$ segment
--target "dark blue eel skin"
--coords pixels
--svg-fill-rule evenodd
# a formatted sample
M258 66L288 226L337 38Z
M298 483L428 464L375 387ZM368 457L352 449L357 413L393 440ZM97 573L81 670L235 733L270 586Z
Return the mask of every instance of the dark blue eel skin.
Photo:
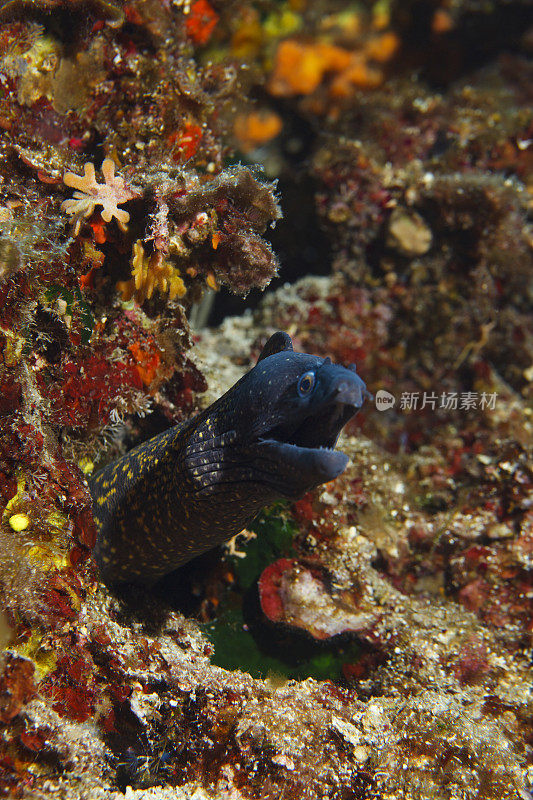
M280 331L269 338L255 366L215 403L184 424L176 426L143 443L99 471L89 480L98 535L94 554L103 579L108 583L127 582L149 585L196 556L224 542L245 528L264 506L282 498L296 500L307 491L340 475L348 464L348 456L333 449L342 428L361 406L368 393L353 364L348 369L332 363L330 359L294 352L290 336Z

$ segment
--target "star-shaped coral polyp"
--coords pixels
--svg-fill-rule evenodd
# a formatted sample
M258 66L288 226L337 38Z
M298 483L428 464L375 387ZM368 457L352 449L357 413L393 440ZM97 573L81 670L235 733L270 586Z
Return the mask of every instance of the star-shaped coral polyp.
M117 206L139 195L125 184L124 178L115 175L115 162L107 157L103 162L101 168L105 183L101 184L97 183L94 166L91 162L84 165L84 175L80 176L70 172L64 174L63 180L66 185L76 189L73 198L63 201L61 209L73 217L75 236L79 233L82 220L91 216L98 204L102 206L101 217L106 222L110 222L114 216L121 230L125 231L130 217L129 213Z

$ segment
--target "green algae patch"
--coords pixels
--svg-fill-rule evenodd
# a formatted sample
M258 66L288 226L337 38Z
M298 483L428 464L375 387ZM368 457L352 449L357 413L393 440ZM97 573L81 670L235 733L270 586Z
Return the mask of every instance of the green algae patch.
M285 505L280 503L262 512L250 526L250 530L256 534L255 538L249 539L241 548L245 554L245 558L232 557L234 570L240 586L243 591L248 590L267 566L280 557L293 555L293 539L298 530L296 525L289 515Z
M278 675L286 679L304 680L310 677L320 680L330 680L336 682L344 682L343 665L354 663L360 656L360 647L354 640L342 635L326 642L316 642L301 631L287 628L280 635L258 622L246 622L241 608L236 606L225 608L216 620L201 627L214 646L213 663L228 670L240 670L248 673L254 678L266 678L272 675Z
M303 680L310 677L320 680L343 681L343 666L358 659L361 649L352 636L343 635L319 642L304 631L287 626L273 625L263 614L259 600L257 582L265 569L279 559L295 556L294 538L299 531L285 504L279 503L262 512L249 528L256 536L239 545L240 555L230 555L239 593L228 594L215 620L200 626L215 647L212 662L228 670L240 669L257 678L265 678L271 675L278 675L285 679Z

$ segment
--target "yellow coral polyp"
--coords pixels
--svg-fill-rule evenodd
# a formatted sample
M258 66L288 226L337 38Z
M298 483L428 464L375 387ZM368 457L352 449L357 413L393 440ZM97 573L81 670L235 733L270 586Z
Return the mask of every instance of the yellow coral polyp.
M132 299L141 304L147 299L151 299L155 289L161 294L168 294L170 300L183 297L187 290L178 270L165 260L159 251L150 256L146 255L141 240L137 240L133 245L132 268L132 278L128 281L118 282L117 286L125 301Z
M18 513L9 517L9 523L13 530L17 532L20 532L27 529L30 524L30 519L28 515L24 513Z
M280 11L273 12L267 16L263 25L264 32L268 38L275 39L290 35L302 27L303 22L301 16L289 8L285 8Z
M385 63L392 59L399 49L400 41L394 32L386 32L381 35L372 38L367 44L364 51L367 58L378 63Z
M184 283L182 279L178 274L174 274L171 278L169 282L169 296L171 300L183 297L186 293L186 288ZM177 273L177 270L174 271Z

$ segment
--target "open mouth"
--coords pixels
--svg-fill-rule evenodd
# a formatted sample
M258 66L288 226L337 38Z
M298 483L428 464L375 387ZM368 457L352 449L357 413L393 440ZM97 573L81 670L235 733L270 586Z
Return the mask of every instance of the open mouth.
M336 381L328 397L319 403L311 404L306 414L297 415L291 420L262 432L259 442L260 457L274 469L278 491L286 497L297 497L316 486L334 479L346 469L350 457L334 448L341 430L360 408L368 394L362 381L355 375L349 375Z
M338 389L328 402L312 413L292 424L285 423L262 433L259 443L263 456L277 464L277 468L280 479L280 492L287 497L295 497L320 484L334 479L344 471L349 461L348 456L334 448L342 428L356 413L362 405L364 394L358 387L351 386L342 391Z
M273 441L283 444L309 449L333 449L342 429L357 412L360 406L353 403L349 403L336 399L318 413L301 420L297 426L287 424L281 425L263 433L261 437L261 441Z

